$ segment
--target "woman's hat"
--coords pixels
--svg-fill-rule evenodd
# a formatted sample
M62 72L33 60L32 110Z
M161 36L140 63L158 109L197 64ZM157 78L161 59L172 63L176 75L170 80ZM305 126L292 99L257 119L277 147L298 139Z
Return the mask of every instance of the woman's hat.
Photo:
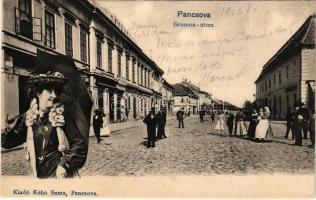
M58 87L59 86L63 86L66 84L66 80L68 80L59 72L50 72L50 71L45 74L41 74L31 75L29 78L28 82L27 82L29 87L36 87L46 85L50 85Z

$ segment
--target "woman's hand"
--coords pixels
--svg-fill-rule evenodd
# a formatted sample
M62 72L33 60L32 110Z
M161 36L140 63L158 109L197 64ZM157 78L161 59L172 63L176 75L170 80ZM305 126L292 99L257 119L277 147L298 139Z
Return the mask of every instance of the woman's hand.
M53 127L60 127L64 126L65 122L63 114L64 110L64 108L62 104L56 104L51 110L49 114L49 120L52 124Z
M65 178L66 176L66 172L65 168L59 165L58 166L56 170L56 177L59 178Z

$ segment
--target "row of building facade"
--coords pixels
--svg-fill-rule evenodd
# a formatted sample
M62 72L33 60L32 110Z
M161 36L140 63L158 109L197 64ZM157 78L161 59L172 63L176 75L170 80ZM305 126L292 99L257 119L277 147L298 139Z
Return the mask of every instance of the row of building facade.
M107 11L99 9L98 5L92 0L3 0L3 10L2 49L3 60L2 81L2 117L21 114L29 108L29 102L26 85L28 78L36 63L38 52L43 51L49 54L58 55L65 55L71 57L85 82L94 101L94 109L102 110L107 115L110 122L115 122L143 118L149 111L151 107L165 107L168 115L172 115L181 108L185 108L187 113L196 114L201 110L214 110L218 102L212 100L212 95L186 80L178 84L171 85L163 77L164 71L150 58L137 45L129 35L127 31L117 18Z
M3 14L2 47L3 62L2 85L2 115L16 115L24 112L28 109L29 103L25 86L29 75L35 65L38 50L44 51L50 54L71 56L88 88L94 101L94 109L100 109L108 116L110 121L114 122L122 120L122 115L127 114L128 119L139 119L146 115L152 106L163 106L167 108L168 113L172 113L172 92L173 88L163 77L164 71L138 47L136 43L128 36L128 32L113 15L98 8L95 2L90 0L3 0Z
M211 112L221 110L235 110L239 109L235 106L227 102L218 99L214 99L210 93L202 90L197 86L193 84L189 81L185 79L180 83L175 84L173 85L174 89L173 93L174 105L174 110L177 111L183 108L186 114L188 115L192 114L194 115L198 114L201 110L205 111L209 111Z
M263 67L262 71L255 83L256 85L256 102L259 107L269 106L271 113L271 117L275 119L285 119L288 107L294 108L295 102L302 102L313 111L315 108L315 65L316 61L315 40L315 13L309 17L297 31L278 51Z

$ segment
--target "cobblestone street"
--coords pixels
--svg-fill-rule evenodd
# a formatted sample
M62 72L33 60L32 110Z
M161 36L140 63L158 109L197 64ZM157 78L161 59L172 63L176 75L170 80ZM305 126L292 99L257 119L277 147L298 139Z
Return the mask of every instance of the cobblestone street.
M145 145L146 137L146 130L145 126L131 128L116 132L109 137L104 137L99 145L94 137L90 137L90 142L88 159L84 167L79 173L84 176L103 175L117 176L124 175L140 176L147 175L161 175L180 174L184 175L195 174L204 175L227 174L247 174L270 173L297 173L310 174L314 173L314 150L306 146L310 145L310 139L303 141L303 147L289 145L294 141L284 139L285 125L280 123L272 123L275 137L272 142L257 143L248 140L235 137L228 137L226 132L214 131L214 125L207 120L204 124L200 123L198 118L185 119L185 129L181 129L177 128L177 120L170 120L167 122L166 133L169 138L158 141L155 149L147 149ZM28 166L26 166L24 156L24 150L16 150L2 153L2 175L24 175L28 173Z

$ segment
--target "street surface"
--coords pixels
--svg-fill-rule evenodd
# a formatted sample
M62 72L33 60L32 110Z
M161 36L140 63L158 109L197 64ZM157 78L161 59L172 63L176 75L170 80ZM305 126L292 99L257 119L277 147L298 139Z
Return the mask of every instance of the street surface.
M187 175L192 174L205 175L228 174L289 173L314 174L314 149L306 147L311 144L309 139L303 141L303 147L292 146L293 141L284 139L286 125L278 123L272 123L275 137L272 142L257 143L248 140L235 137L228 137L227 131L220 132L214 130L215 125L208 121L204 123L200 123L197 117L185 119L185 129L179 129L176 120L167 120L166 133L169 138L157 141L155 149L147 149L145 145L146 137L146 127L142 125L138 127L130 128L113 133L110 137L104 137L99 145L94 137L90 137L90 141L88 158L84 168L79 171L82 176L95 176L99 175L120 176L169 175ZM16 150L2 153L2 175L26 175L30 172L25 160L25 150Z

